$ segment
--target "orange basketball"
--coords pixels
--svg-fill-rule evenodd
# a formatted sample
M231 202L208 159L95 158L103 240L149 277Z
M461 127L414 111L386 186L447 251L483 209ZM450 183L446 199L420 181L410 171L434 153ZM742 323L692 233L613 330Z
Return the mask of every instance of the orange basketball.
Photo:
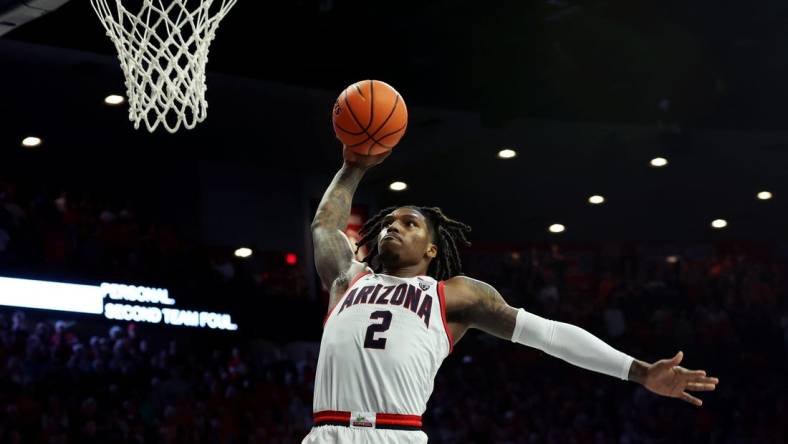
M376 80L364 80L351 85L340 94L335 103L333 113L333 126L337 137L346 146L354 152L365 155L376 155L391 150L400 140L404 134L407 126L408 114L404 100L394 88L384 82Z

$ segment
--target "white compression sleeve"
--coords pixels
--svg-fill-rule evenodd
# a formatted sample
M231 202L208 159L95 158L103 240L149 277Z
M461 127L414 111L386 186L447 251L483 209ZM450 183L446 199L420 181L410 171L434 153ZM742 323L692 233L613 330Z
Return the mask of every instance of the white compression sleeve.
M512 341L536 348L576 366L622 379L627 380L630 367L635 359L616 350L601 340L585 330L573 325L546 319L520 309L517 316Z

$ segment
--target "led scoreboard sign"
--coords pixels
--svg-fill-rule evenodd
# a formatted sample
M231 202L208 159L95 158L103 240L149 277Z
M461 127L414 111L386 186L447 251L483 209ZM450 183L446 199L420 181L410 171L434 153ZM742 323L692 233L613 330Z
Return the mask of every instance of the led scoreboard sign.
M227 330L237 330L238 326L232 322L231 314L176 308L176 300L169 297L168 289L109 283L103 283L98 286L0 277L0 306L6 306L41 309L100 315L107 319L200 328Z

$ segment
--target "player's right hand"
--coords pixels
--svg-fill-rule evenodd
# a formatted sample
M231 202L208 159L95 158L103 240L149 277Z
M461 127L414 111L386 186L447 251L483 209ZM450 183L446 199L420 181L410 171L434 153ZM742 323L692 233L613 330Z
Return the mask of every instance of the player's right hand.
M362 155L354 152L343 145L343 157L346 163L358 167L365 168L370 168L381 163L391 154L392 150L386 152L378 155Z

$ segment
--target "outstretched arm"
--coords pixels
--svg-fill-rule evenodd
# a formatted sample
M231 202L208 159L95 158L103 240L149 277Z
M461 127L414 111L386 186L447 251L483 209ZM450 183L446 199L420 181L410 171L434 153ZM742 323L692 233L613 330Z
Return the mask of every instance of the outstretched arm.
M330 290L337 278L346 275L354 266L360 270L364 267L355 260L352 245L344 233L350 213L353 196L362 177L369 168L382 162L391 152L376 156L361 156L345 148L343 152L344 163L325 192L311 226L313 238L315 261L317 270L322 282Z
M683 357L681 351L673 359L656 361L653 365L637 360L616 350L585 330L574 325L548 320L508 305L499 292L486 283L465 277L459 276L446 281L447 303L447 314L451 323L462 332L464 328L476 328L496 336L536 348L579 367L616 377L640 383L649 390L660 395L679 398L698 406L703 403L686 391L710 391L715 389L719 379L706 376L706 371L690 371L678 365Z

